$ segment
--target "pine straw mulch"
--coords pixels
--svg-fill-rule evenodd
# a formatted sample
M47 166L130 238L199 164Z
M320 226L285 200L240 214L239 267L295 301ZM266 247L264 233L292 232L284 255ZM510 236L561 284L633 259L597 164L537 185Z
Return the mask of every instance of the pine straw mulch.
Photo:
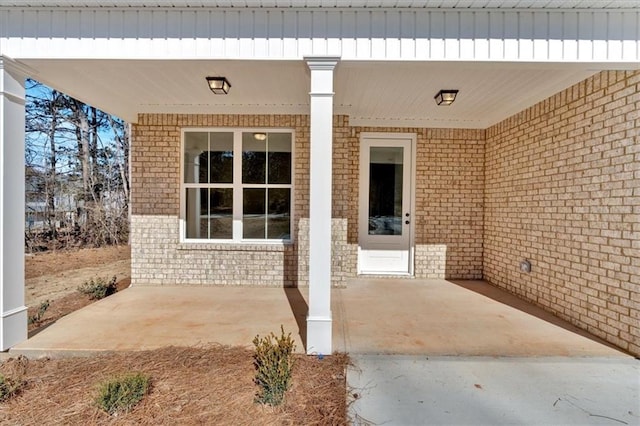
M276 408L255 403L254 399L258 389L254 382L253 350L238 347L209 346L202 348L170 347L151 351L127 352L83 358L70 358L29 360L23 357L9 359L0 365L0 372L7 377L23 380L25 385L18 395L0 404L0 423L26 425L91 425L302 425L347 425L346 382L345 374L348 358L346 354L336 354L320 359L297 354L293 373L292 388L287 392L284 405ZM118 374L139 371L151 375L151 388L141 403L128 413L113 417L99 410L94 403L97 384Z

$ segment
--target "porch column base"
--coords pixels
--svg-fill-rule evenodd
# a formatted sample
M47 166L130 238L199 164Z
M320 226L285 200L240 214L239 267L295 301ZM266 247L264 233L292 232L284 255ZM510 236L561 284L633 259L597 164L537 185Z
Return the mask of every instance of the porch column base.
M307 355L330 355L332 352L332 321L331 312L329 312L329 316L307 316Z
M28 308L23 306L3 313L0 317L0 335L1 339L0 344L0 349L4 352L13 346L25 340L25 331L28 327Z

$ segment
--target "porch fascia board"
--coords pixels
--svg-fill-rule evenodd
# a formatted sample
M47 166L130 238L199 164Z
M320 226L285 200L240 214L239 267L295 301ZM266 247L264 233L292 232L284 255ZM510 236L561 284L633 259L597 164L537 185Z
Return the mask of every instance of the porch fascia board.
M187 8L126 8L0 7L0 53L16 58L149 59L268 59L299 60L307 56L339 56L343 60L492 61L525 62L583 62L627 64L637 68L640 57L640 9L537 9L376 9L354 8L347 9Z

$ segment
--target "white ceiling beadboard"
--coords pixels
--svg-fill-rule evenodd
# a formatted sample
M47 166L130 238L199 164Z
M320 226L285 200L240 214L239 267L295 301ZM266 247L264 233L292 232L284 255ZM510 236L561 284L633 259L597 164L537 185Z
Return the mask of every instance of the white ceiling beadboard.
M638 0L425 0L421 1L407 0L262 0L92 0L4 0L1 5L11 7L97 7L101 8L110 7L175 7L186 8L193 7L197 8L210 7L235 8L403 8L457 8L466 9L470 8L485 9L490 8L513 9L603 9L636 8L640 7Z

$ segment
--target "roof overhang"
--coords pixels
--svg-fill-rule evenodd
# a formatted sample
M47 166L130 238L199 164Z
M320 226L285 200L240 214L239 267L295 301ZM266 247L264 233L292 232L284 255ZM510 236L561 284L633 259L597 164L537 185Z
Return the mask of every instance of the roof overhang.
M308 113L309 76L304 56L336 56L342 58L335 71L335 112L349 115L353 123L365 125L478 128L487 127L602 70L640 70L640 7L637 1L444 0L440 1L314 1L248 0L240 2L216 0L106 0L11 0L0 8L0 55L11 57L31 70L26 74L61 91L133 122L140 113L186 113L271 114ZM225 75L233 84L230 95L214 97L205 85L205 76ZM459 97L451 107L436 107L433 97L439 89L459 89Z
M382 8L417 9L433 8L440 9L549 9L610 9L635 8L639 7L637 0L376 0L372 1L360 0L4 0L3 4L10 7L78 7L82 8L93 7L107 8L114 7L165 7L206 8L210 7L233 8L331 8L359 8L378 9Z

